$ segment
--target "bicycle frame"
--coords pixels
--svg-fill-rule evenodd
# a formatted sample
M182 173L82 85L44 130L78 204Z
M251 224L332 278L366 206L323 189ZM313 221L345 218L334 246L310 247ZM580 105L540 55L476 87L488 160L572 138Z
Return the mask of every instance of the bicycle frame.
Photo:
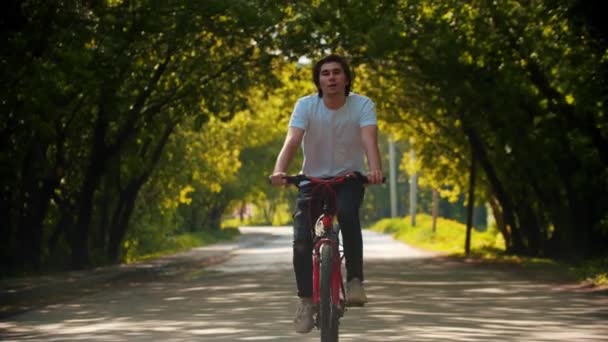
M323 194L322 199L323 202L321 215L317 218L313 227L313 262L312 279L313 289L312 297L314 304L318 306L320 302L321 264L321 248L326 245L330 247L332 252L331 265L331 305L338 309L339 316L342 316L345 310L345 300L346 296L344 286L344 281L342 277L342 260L344 256L340 253L339 242L339 231L338 226L334 224L336 214L332 212L330 203L335 202L335 198L327 198L336 195L332 187L343 183L348 179L352 178L365 180L364 176L357 174L348 174L348 175L336 177L330 179L303 177L305 176L297 176L291 180L291 184L299 184L299 181L305 180L309 181L311 186L322 186L325 190L332 189Z
M338 226L334 225L335 213L337 209L335 205L336 200L334 186L344 183L348 179L355 179L364 183L368 182L367 178L357 172L328 179L307 177L303 175L285 177L286 182L300 187L301 182L306 181L312 186L312 193L319 187L323 191L321 195L322 213L316 220L312 228L313 240L313 268L312 273L313 295L313 301L317 308L317 326L321 331L321 341L337 341L339 332L339 320L344 314L346 305L345 290L341 268L343 256L339 249L339 231ZM330 268L324 267L329 264ZM326 299L331 296L331 300Z
M320 295L320 250L323 245L327 244L331 246L332 252L332 278L331 282L332 304L341 309L343 309L340 299L345 297L341 271L341 264L342 256L339 251L338 232L336 229L334 232L334 223L333 225L334 216L328 213L325 209L324 212L318 220L315 226L320 223L323 228L323 235L315 237L313 252L313 301L315 305L319 305Z

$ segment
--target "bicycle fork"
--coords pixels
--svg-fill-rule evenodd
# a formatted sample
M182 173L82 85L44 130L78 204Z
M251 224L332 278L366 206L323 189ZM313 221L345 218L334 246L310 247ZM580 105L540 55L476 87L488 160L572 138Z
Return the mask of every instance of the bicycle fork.
M319 241L315 246L313 257L313 300L315 304L319 304L320 282L320 250L325 245L330 248L332 248L332 277L331 284L332 304L339 306L341 297L339 292L343 291L341 277L341 257L335 257L335 253L339 253L332 240L328 238L324 238L319 240Z
M342 257L340 254L338 244L337 231L334 231L333 218L328 215L321 216L316 225L315 234L317 237L314 245L313 254L313 303L318 306L320 301L320 289L321 259L320 257L322 248L331 248L332 253L331 262L331 291L332 305L338 309L340 318L343 315L345 306L344 304L345 292L344 285L342 281L341 269Z

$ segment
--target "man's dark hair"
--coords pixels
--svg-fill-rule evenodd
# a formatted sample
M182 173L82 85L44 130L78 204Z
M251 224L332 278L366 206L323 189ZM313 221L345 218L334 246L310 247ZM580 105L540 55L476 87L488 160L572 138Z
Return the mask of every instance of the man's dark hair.
M345 89L345 95L348 96L353 82L353 77L348 63L344 57L337 55L333 54L325 57L320 60L314 65L313 72L313 80L318 90L319 97L323 96L319 81L322 64L323 65L327 63L336 62L340 64L345 74L347 83Z

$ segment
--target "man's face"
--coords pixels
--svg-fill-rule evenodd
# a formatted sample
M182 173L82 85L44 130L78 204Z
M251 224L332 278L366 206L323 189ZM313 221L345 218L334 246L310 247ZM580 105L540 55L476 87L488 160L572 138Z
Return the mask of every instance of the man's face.
M348 81L340 63L336 62L329 62L322 65L320 70L319 81L320 86L324 96L329 95L344 94Z

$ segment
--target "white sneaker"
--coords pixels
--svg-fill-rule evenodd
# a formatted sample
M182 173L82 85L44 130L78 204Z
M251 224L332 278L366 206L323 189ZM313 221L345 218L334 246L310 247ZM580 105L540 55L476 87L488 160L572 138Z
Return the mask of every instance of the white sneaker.
M362 282L357 278L353 278L347 283L346 296L346 304L350 306L363 306L367 302L367 298L365 292Z
M314 321L313 316L315 311L315 307L313 302L311 298L300 298L300 302L298 303L294 320L295 330L298 333L308 333L313 329L314 325Z

